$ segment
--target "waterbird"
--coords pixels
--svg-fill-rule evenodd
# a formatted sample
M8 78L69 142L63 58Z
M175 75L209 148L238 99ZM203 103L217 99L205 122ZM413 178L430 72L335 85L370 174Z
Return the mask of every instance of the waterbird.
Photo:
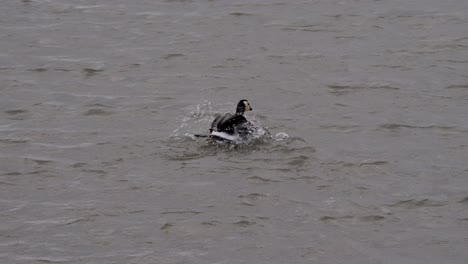
M245 139L253 130L253 125L245 118L244 113L253 110L249 103L247 99L243 99L238 102L235 114L228 113L221 115L216 116L211 125L208 135L196 134L195 137L209 137L220 140L228 140L235 141L239 139Z

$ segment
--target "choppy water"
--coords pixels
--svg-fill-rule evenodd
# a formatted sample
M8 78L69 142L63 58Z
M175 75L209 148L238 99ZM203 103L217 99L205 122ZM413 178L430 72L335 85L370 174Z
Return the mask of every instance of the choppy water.
M10 263L322 263L466 263L468 258L468 129L468 1L462 0L367 1L284 1L170 0L164 1L82 0L24 0L2 2L0 17L0 263ZM206 132L213 114L234 110L235 103L245 97L255 110L246 117L270 131L274 139L237 146L227 146L194 139L186 134Z

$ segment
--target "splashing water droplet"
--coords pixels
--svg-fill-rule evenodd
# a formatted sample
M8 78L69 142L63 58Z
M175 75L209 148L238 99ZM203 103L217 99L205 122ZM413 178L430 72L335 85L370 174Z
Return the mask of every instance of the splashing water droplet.
M289 138L289 135L287 133L283 132L280 132L275 135L275 140L279 141L284 140Z

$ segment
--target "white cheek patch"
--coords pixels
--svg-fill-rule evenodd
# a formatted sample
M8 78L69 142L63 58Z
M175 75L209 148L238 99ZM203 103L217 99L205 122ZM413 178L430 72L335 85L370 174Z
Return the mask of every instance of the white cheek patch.
M244 103L245 107L245 111L250 111L253 109L251 108L249 103L245 101Z

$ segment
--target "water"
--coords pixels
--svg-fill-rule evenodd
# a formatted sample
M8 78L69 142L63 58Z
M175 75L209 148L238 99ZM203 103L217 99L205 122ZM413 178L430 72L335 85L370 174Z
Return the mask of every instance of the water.
M2 2L0 22L0 263L361 263L466 263L468 240L468 89L468 2L463 0L363 1L216 1L27 0ZM254 110L245 116L270 131L272 139L240 145L214 144L188 135L206 132L214 114L233 111L239 99L248 99Z

